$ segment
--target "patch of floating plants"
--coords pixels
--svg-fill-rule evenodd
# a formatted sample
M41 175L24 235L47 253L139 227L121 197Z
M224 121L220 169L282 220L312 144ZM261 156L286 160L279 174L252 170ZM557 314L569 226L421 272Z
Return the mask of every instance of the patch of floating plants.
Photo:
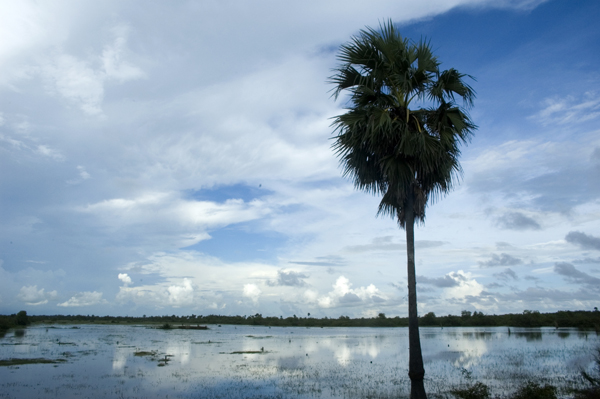
M270 353L272 352L261 350L257 350L259 351L242 351L224 352L220 352L220 354L263 354Z
M214 341L208 340L210 341L193 342L190 343L195 344L206 345L217 344L221 344L224 342L218 341Z
M136 351L135 353L134 351L134 356L141 357L146 357L150 358L150 360L154 361L158 360L158 365L159 367L163 367L168 364L168 363L173 355L169 355L165 354L164 357L161 354L159 358L156 357L159 356L157 351Z
M0 360L0 366L13 366L17 365L38 364L51 364L64 363L68 360L64 359L57 359L35 358L12 358L10 359Z

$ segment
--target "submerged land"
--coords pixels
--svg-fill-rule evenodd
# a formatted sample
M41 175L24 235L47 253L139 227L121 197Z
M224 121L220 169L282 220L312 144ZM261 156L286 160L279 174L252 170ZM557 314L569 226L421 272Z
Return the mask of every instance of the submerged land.
M407 372L408 328L366 327L345 327L315 328L282 326L209 324L206 330L178 329L160 329L165 320L134 323L113 320L68 322L63 319L46 324L37 321L24 328L9 329L0 340L0 396L9 398L40 397L221 398L259 399L408 398L410 385ZM568 327L454 327L450 328L426 327L421 330L423 354L426 368L426 389L431 399L509 399L562 398L593 399L600 374L594 361L600 341L600 335L591 330ZM583 370L591 380L583 377Z

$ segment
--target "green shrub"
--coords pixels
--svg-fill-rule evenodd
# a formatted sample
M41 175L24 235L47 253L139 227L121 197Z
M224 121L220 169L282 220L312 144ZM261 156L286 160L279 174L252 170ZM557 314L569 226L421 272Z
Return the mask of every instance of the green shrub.
M488 386L478 381L477 383L470 387L463 389L456 389L451 391L451 393L460 399L489 399L490 395Z
M511 399L557 399L556 393L556 389L553 385L548 385L540 386L537 382L529 381L524 385L519 388L511 397Z
M16 324L22 326L28 325L30 323L28 318L27 315L26 311L22 310L18 312L16 316Z
M590 388L581 390L575 392L575 399L600 399L600 386L595 386Z
M0 331L4 331L9 329L11 326L11 324L8 318L0 316Z

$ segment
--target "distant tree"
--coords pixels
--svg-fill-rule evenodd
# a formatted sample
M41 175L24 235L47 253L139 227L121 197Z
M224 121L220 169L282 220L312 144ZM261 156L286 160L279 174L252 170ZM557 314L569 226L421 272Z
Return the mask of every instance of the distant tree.
M378 213L393 216L406 231L407 253L409 325L409 376L411 380L411 399L426 398L423 382L424 372L418 325L414 244L414 222L424 222L427 200L449 192L461 170L458 160L460 143L466 143L476 127L463 109L455 104L455 97L461 98L466 106L472 105L474 91L463 79L469 76L452 69L441 71L428 42L423 41L416 43L402 37L391 21L377 29L362 30L348 43L341 46L338 59L341 63L331 78L336 99L343 91L350 94L348 112L334 118L333 125L337 134L333 145L344 169L343 174L352 178L356 188L382 196Z
M30 323L28 318L27 315L26 311L22 310L17 313L15 322L16 322L17 325L24 326L29 324Z
M431 326L437 324L437 318L434 312L430 312L421 317L421 321L422 325Z

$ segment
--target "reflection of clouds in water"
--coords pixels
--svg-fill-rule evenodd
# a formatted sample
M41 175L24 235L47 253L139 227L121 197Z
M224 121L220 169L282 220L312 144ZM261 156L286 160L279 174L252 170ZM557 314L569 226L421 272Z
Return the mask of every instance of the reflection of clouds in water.
M131 352L131 348L122 348L116 347L115 350L113 357L112 366L113 370L119 370L123 369L127 361L127 357Z
M380 351L380 342L379 342L370 338L368 342L364 342L364 339L358 340L348 340L341 338L335 339L323 339L321 344L319 350L323 350L323 346L332 351L334 357L340 365L345 366L356 356L367 356L374 360L379 355Z
M166 355L171 355L174 357L170 360L173 360L181 364L185 364L189 363L190 359L191 347L191 342L187 341L188 342L173 342L169 341L169 345L167 347L166 351Z
M290 370L301 369L304 365L304 363L303 358L290 356L291 357L282 357L277 359L277 367L284 370Z
M334 352L334 356L339 364L343 366L347 365L350 361L352 357L352 353L346 344L340 348L337 348Z
M468 368L478 363L478 361L483 355L487 353L488 349L486 341L481 339L477 339L473 340L472 339L468 340L462 340L458 341L453 344L454 348L456 348L460 355L454 362L455 367L459 367Z

